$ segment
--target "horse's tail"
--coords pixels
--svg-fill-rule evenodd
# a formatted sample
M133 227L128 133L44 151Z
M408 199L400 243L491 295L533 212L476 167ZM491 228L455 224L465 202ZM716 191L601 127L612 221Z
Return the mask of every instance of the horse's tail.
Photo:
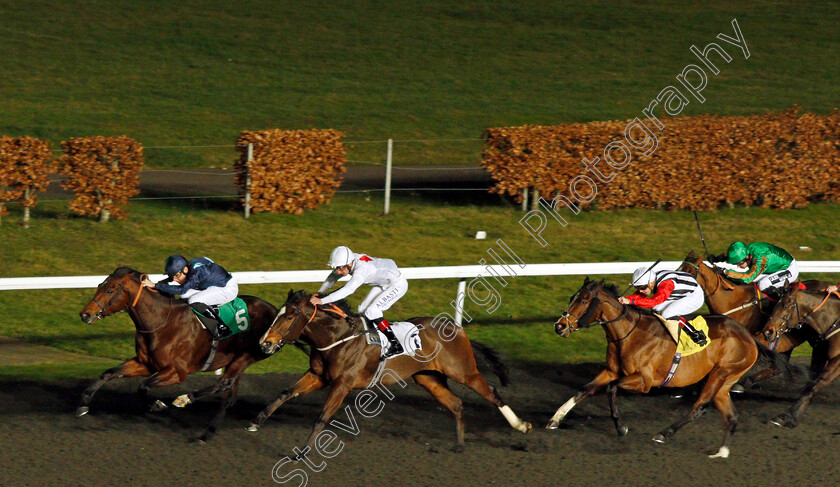
M482 357L484 362L491 367L494 373L500 379L502 387L510 385L509 370L505 364L503 363L499 354L490 348L476 341L470 340L474 356L478 353Z
M773 351L753 337L753 339L758 349L759 357L766 361L776 370L783 372L786 382L797 382L807 378L808 373L804 367L798 366L791 364L786 356L774 350Z

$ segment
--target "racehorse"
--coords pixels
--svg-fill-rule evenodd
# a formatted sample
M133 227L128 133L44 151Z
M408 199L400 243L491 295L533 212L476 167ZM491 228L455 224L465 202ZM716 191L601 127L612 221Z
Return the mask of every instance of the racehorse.
M761 332L769 315L761 311L761 294L753 284L746 284L728 280L703 261L702 256L696 256L692 250L686 257L678 270L688 273L693 276L704 290L706 305L711 313L729 316L743 325L763 344L789 358L793 350L807 340L813 347L816 335L808 329L797 329L780 336L772 342L767 342ZM744 392L760 381L778 374L780 370L770 366L733 386L732 392L740 393ZM816 348L812 358L812 370L818 370L825 361L822 351ZM802 283L813 290L823 289L831 283L824 281L809 280Z
M447 385L447 378L469 387L498 408L512 427L524 433L531 429L531 425L521 419L507 406L493 386L488 384L477 369L474 351L481 353L506 386L507 372L492 350L470 340L463 329L449 320L425 317L408 320L420 328L421 351L415 356L402 355L388 359L379 373L380 349L379 345L369 345L363 337L361 318L349 312L346 303L339 301L336 306L326 305L314 306L309 303L310 295L303 291L290 291L280 316L260 340L264 353L274 353L284 345L300 338L311 347L310 368L291 388L286 390L259 414L250 427L249 431L257 431L274 411L288 400L329 386L330 391L306 445L311 449L316 438L352 389L387 386L397 382L406 387L402 379L410 377L456 416L457 450L462 450L464 443L464 426L462 401L450 391ZM360 395L355 399L358 408Z
M768 340L775 340L778 336L787 334L804 324L816 333L818 343L824 346L827 361L814 379L806 386L800 398L783 413L770 420L778 426L796 427L807 405L815 394L834 380L840 373L840 295L802 289L797 282L789 285L783 297L764 327L763 333Z
M136 328L135 343L136 356L105 372L83 392L76 416L87 415L92 397L105 383L117 378L148 377L140 386L138 391L145 400L150 388L182 383L188 375L204 369L215 370L224 367L225 371L215 385L180 396L173 404L182 407L197 399L215 394L222 394L222 406L203 434L198 437L199 441L207 441L221 425L227 409L235 403L241 373L252 364L267 357L258 345L259 338L268 328L278 310L272 305L256 296L239 296L246 302L251 323L251 329L219 342L218 349L211 363L204 367L211 351L211 341L188 304L142 286L141 281L145 275L126 267L119 267L99 285L93 298L78 314L87 325L120 311L127 311ZM167 406L159 400L152 405L152 411L162 410Z
M553 430L573 407L606 385L612 420L619 435L624 436L629 429L623 423L616 399L618 388L645 393L665 382L667 387L683 387L708 378L698 398L690 411L679 420L658 433L652 440L662 444L681 428L701 415L705 407L712 401L722 416L726 431L721 448L712 457L728 458L731 439L737 425L737 415L729 395L730 388L753 365L759 354L780 363L779 367L788 367L780 355L757 343L744 327L731 318L716 315L705 317L709 328L709 345L701 351L683 357L671 380L666 382L676 350L676 344L657 317L641 313L638 309L620 303L615 286L586 279L582 287L570 300L570 305L555 324L555 332L564 338L577 329L598 325L603 325L608 343L606 368L556 411L546 427Z

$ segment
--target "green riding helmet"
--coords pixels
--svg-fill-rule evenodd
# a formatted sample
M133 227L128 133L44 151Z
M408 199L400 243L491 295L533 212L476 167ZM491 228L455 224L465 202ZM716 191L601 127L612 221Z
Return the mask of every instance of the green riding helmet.
M736 264L742 261L748 257L748 253L746 245L743 242L737 241L731 244L728 249L727 254L727 263L732 264Z

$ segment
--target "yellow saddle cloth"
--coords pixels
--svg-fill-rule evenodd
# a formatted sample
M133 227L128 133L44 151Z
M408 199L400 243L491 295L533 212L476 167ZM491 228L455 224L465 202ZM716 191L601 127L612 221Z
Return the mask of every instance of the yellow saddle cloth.
M709 336L709 328L703 316L698 316L690 321L689 322L695 329L704 333L707 338L705 345L700 345L696 343L689 337L687 333L681 331L679 335L679 341L676 352L677 353L684 357L704 350L711 342L711 338Z

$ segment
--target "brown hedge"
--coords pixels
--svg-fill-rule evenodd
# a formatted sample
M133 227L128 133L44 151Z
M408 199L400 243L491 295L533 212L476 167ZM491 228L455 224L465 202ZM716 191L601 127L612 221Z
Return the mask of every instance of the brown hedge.
M493 192L511 195L520 200L523 187L537 188L543 195L569 194L569 184L577 175L586 174L596 180L598 188L597 208L605 209L626 207L712 209L728 204L782 208L802 207L816 200L840 201L840 111L836 110L827 115L799 114L795 108L784 112L742 117L705 116L662 118L663 131L647 123L658 139L658 149L649 157L644 157L639 150L631 150L632 160L624 169L612 170L603 160L603 148L613 140L624 140L624 130L629 121L596 122L548 127L538 126L495 128L487 130L483 163L496 181ZM612 171L616 178L609 182L598 182L592 174L585 172L582 157L602 157L598 167L608 177Z
M237 146L240 156L235 165L236 172L235 185L243 199L247 188L246 180L249 173L251 178L250 189L251 196L250 205L253 212L282 212L299 214L329 202L341 183L341 173L346 171L346 152L342 140L344 133L333 130L285 130L274 129L259 131L243 131L237 139ZM249 164L247 160L247 147L250 142L254 144L253 161Z
M11 201L19 201L24 208L31 208L36 205L37 193L46 189L49 183L48 176L52 160L52 155L49 142L31 137L20 137L0 136L0 216L6 214L5 203Z
M126 213L122 206L127 204L129 198L139 193L139 175L144 161L142 144L126 136L112 137L95 136L97 137L73 138L61 143L64 153L58 162L59 171L68 178L61 186L74 192L76 197L70 204L70 210L82 215L98 215L101 221L107 221L109 217L124 218Z

